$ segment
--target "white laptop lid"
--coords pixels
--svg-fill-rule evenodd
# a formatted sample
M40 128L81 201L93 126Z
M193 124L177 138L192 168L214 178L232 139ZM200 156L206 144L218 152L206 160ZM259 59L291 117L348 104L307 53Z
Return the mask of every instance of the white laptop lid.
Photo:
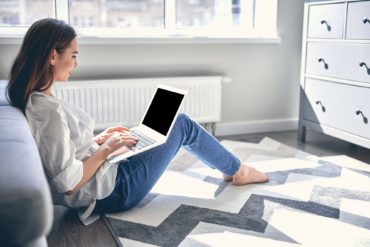
M151 101L144 115L139 127L145 127L150 129L166 137L168 136L173 126L181 105L186 94L186 90L184 90L160 84L158 85Z

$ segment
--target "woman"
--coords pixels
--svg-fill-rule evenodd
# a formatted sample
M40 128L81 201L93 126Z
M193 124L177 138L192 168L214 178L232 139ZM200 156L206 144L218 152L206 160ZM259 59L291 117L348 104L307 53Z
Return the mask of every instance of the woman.
M53 196L54 202L78 209L81 221L85 224L89 224L98 218L101 213L124 211L132 208L142 200L160 177L181 146L185 148L209 166L223 172L225 181L229 181L236 185L243 185L251 183L264 182L268 180L266 175L243 164L204 129L184 114L180 114L166 143L153 149L134 156L117 164L109 164L105 159L111 154L123 146L130 148L136 144L137 139L131 135L127 128L120 126L109 128L100 134L94 137L93 132L94 128L92 119L80 109L59 100L53 96L51 88L54 81L67 81L77 64L78 49L75 30L63 21L52 19L43 19L34 23L29 29L24 38L23 43L11 69L8 87L8 94L12 105L19 108L26 116L30 127L37 144Z

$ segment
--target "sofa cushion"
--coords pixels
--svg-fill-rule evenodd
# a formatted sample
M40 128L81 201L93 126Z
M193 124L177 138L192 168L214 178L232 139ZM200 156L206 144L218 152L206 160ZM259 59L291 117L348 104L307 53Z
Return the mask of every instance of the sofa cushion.
M46 179L37 147L27 123L26 119L19 109L11 106L0 106L0 201L0 243L7 243L21 245L38 238L47 234L51 227L53 215L53 208L49 188Z
M7 81L5 80L0 80L0 106L3 105L9 105L9 103L7 99L5 94L6 92Z

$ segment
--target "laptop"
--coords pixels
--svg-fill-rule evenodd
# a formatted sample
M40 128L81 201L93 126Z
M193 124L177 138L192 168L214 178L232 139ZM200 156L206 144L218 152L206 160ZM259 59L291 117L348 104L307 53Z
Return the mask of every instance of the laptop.
M166 141L176 120L179 110L187 91L165 85L158 85L150 103L139 125L130 129L130 132L139 139L136 145L130 149L124 146L115 152L110 156L107 159L109 163L115 163L132 156L146 151L162 144ZM118 151L125 152L117 155L113 155Z

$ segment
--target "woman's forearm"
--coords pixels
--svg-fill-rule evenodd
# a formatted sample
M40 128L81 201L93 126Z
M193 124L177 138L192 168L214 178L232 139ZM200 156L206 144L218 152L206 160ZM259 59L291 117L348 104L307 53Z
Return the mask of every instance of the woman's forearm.
M65 193L66 195L70 195L80 190L95 174L102 164L103 164L107 157L110 153L111 152L108 147L102 146L100 146L90 157L83 162L83 175L80 181L73 189L66 192Z
M110 154L123 147L124 146L131 147L137 143L137 138L129 134L122 133L116 132L118 133L109 134L109 138L105 140L103 144L87 159L83 163L83 175L79 183L71 190L66 192L65 194L69 195L81 189L94 175Z

